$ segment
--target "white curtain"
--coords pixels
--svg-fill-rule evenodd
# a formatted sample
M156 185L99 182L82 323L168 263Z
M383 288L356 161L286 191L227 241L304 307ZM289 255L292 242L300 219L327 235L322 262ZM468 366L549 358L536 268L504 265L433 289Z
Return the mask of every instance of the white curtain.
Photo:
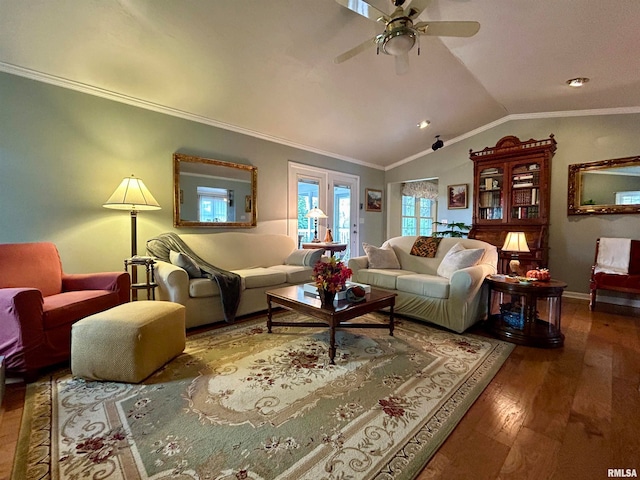
M410 196L419 198L423 198L433 200L437 200L438 196L438 186L432 182L428 181L420 181L416 182L408 182L402 184L402 194L406 196Z

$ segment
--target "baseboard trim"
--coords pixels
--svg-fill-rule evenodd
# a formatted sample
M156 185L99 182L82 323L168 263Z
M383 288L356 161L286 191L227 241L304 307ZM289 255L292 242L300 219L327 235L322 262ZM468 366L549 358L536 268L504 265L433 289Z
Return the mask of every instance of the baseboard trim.
M632 298L604 295L598 292L597 299L597 303L604 303L616 305L632 307L636 308L640 308L640 301ZM574 292L570 291L566 291L563 293L563 297L569 298L589 301L591 296L587 293Z

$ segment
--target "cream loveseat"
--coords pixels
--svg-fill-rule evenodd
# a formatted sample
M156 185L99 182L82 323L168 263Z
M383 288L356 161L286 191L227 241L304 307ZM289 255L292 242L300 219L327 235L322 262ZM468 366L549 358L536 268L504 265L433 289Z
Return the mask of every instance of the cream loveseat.
M497 273L498 256L496 247L483 241L463 238L442 238L433 259L410 254L418 236L405 236L388 239L380 249L364 244L368 256L357 257L350 259L348 265L353 271L352 280L397 293L394 312L413 318L427 321L457 332L461 333L484 317L487 307L487 292L482 283L487 275Z
M240 275L241 279L240 301L236 316L240 316L268 309L264 291L288 285L310 282L314 264L321 258L324 250L297 250L295 241L286 235L226 232L210 234L179 234L180 239L199 257L214 266ZM197 278L198 269L190 275L186 269L166 261L158 260L155 267L155 276L158 287L157 299L175 302L186 306L185 327L190 328L225 320L218 285L208 278Z

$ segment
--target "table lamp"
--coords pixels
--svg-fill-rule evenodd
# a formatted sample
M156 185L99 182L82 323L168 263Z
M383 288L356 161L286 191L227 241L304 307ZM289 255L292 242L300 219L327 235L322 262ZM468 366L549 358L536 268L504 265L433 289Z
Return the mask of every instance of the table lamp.
M525 232L508 232L505 242L502 248L502 252L512 252L509 265L512 276L519 276L520 262L517 255L522 252L530 252L526 240Z
M314 218L314 237L312 240L313 243L320 243L318 236L317 228L318 222L318 218L328 218L326 214L320 209L316 207L311 209L306 215L307 218Z

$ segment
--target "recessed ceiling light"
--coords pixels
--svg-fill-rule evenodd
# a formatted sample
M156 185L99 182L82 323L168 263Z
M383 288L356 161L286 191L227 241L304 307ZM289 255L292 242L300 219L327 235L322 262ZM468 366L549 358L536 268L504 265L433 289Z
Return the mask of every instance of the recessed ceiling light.
M569 86L577 88L583 86L585 83L589 82L589 78L583 77L577 77L579 78L574 78L566 81L566 82Z
M421 129L423 129L429 126L430 124L430 122L426 120L424 120L419 123L419 124L416 125Z

